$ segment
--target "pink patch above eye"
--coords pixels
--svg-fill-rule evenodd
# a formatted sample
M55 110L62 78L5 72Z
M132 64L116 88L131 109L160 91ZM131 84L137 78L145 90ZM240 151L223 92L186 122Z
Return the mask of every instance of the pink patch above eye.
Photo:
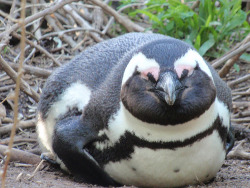
M181 76L184 70L188 70L188 76L189 76L193 73L194 67L189 65L177 65L175 68L175 70L179 78L181 78Z
M159 77L159 75L160 69L157 67L153 67L146 69L141 72L141 75L143 78L148 80L148 73L151 73L155 79L157 81Z

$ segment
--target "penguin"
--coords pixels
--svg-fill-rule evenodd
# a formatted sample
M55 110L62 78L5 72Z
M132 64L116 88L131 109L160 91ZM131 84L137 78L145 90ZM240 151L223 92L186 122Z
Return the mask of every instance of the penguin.
M37 120L37 131L40 146L44 154L43 158L57 163L64 169L83 182L105 186L130 185L145 187L177 187L209 182L214 178L221 167L228 151L233 147L234 141L230 123L230 113L232 102L230 89L208 62L206 62L192 46L180 40L159 34L139 33L129 33L118 37L104 41L86 49L72 60L55 70L46 82L38 105Z

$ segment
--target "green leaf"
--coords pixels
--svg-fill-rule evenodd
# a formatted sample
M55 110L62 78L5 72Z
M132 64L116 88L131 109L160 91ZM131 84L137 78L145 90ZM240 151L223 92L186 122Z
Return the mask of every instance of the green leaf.
M167 24L166 29L168 31L169 31L173 30L174 26L174 21L171 21Z
M213 21L209 23L209 26L215 26L222 25L222 23L218 21Z
M147 11L143 10L138 10L135 12L141 13L146 15L153 21L161 25L162 23L160 19L158 17L151 13Z
M3 52L3 54L6 54L8 50L8 48L9 47L5 46Z
M196 37L196 40L194 46L197 50L200 48L201 37L200 34Z
M240 56L240 60L241 59L247 62L250 62L250 54L246 53L244 53Z
M202 57L215 43L215 41L213 37L210 37L209 40L208 40L204 43L203 43L199 49L199 52Z
M239 65L235 63L233 66L235 68L236 72L240 72L240 66Z

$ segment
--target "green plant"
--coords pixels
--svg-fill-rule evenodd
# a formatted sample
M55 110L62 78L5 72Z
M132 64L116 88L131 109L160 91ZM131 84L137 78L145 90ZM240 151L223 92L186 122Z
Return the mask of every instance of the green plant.
M236 41L241 40L250 32L250 27L246 20L247 13L241 10L241 0L219 0L219 5L215 6L215 1L211 0L200 0L200 4L198 10L193 10L186 4L181 3L180 0L149 0L146 6L146 8L133 11L128 14L132 17L134 17L139 14L147 15L151 23L153 31L156 32L184 40L195 47L201 55L205 55L211 57L217 57L224 53L228 50L230 44ZM131 1L131 0L122 1L123 4L131 3ZM194 1L189 1L191 6Z

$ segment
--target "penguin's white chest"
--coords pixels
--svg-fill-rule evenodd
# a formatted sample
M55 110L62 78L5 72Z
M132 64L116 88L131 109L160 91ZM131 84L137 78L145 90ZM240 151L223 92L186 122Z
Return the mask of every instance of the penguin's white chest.
M198 182L205 182L213 178L222 166L225 156L225 152L221 140L217 131L215 131L211 134L203 139L185 147L180 147L173 150L169 149L159 149L155 150L147 148L134 147L134 151L129 159L125 159L118 162L110 162L104 166L104 170L114 179L119 182L128 185L151 187L174 187L197 183Z

